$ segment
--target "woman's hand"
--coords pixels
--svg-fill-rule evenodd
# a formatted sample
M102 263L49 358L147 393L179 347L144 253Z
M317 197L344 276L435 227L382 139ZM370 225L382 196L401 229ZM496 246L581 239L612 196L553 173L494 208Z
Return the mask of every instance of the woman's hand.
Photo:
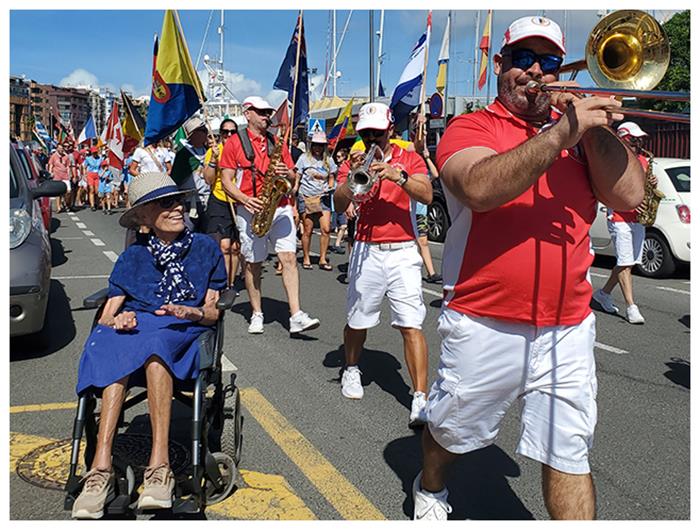
M193 322L197 322L203 319L204 314L202 308L176 304L165 304L155 311L155 314L159 316L174 316L179 319L184 320L189 320Z
M137 325L136 313L132 311L127 311L120 313L114 317L114 322L112 326L114 330L121 331L127 331L135 329Z

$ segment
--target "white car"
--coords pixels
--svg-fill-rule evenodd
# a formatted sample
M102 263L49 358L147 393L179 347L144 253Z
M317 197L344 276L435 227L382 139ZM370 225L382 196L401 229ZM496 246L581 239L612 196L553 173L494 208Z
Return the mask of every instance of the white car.
M642 264L637 267L642 275L652 277L665 277L673 274L679 264L689 264L690 258L690 159L654 158L653 170L658 180L658 189L665 194L665 198L661 200L655 224L647 228L643 249ZM597 255L616 256L607 227L607 208L599 203L596 219L590 230L591 239L594 251Z

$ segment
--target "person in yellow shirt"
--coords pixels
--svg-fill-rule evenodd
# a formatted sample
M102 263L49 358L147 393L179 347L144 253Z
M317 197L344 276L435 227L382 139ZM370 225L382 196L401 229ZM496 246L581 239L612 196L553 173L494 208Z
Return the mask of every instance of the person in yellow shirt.
M225 192L221 182L221 169L219 165L220 156L223 150L224 143L237 132L237 125L232 119L226 118L221 122L219 132L220 144L210 137L209 148L205 156L203 175L207 183L212 189L207 206L205 232L219 242L227 272L228 286L232 285L239 267L240 255L240 245L238 229L235 221L234 202Z

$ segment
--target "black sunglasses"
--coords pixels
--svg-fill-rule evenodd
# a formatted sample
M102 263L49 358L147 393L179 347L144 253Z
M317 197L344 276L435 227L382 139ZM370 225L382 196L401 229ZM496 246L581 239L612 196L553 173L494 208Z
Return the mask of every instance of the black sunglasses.
M520 48L518 49L513 49L510 53L505 55L510 55L512 65L517 68L523 70L529 69L535 62L539 63L541 69L544 74L552 74L558 71L563 61L562 57L552 54L537 54L531 50L526 48Z
M363 130L359 132L360 137L365 138L381 138L386 132L386 130L367 129L363 129Z
M170 196L164 197L155 201L158 206L163 209L169 209L175 206L178 206L184 204L184 198L180 195Z
M229 135L236 133L236 130L234 129L221 129L220 132L220 136Z

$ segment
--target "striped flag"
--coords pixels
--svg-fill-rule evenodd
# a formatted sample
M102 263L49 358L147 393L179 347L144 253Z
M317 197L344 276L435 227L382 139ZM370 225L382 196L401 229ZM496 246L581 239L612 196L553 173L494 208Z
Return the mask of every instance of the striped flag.
M354 134L354 131L352 123L352 115L353 97L339 115L332 129L328 135L328 143L330 148L333 149L337 143L341 140L348 134Z
M482 89L486 82L487 78L489 53L490 47L490 40L492 17L492 10L488 10L488 12L481 40L479 44L479 48L481 51L481 57L479 71L478 89Z
M145 128L145 122L128 95L122 91L121 94L125 116L122 125L122 129L124 136L123 154L127 155L142 141Z
M78 144L81 144L90 140L97 137L94 119L91 113L85 125L78 138Z
M103 134L105 143L107 147L109 164L110 168L119 171L123 170L123 149L124 139L119 116L119 108L115 99L111 113Z
M451 17L448 16L441 47L440 54L438 60L438 73L436 81L436 89L440 94L444 96L447 79L447 66L449 59L449 49L450 25Z

